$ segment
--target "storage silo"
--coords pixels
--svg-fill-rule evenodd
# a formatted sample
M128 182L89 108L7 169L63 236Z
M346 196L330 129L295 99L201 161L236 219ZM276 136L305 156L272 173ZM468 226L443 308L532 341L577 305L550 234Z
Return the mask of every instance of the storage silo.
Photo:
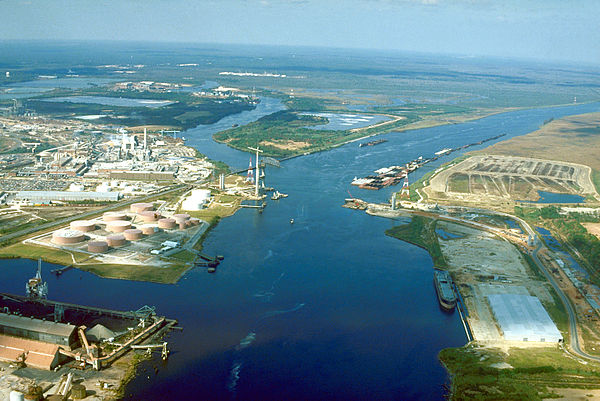
M176 223L174 219L170 218L163 218L158 221L158 227L164 229L173 229L176 227Z
M107 230L111 231L112 232L119 233L123 232L128 229L131 228L131 223L128 221L120 220L117 220L113 221L107 222Z
M120 234L114 234L106 237L107 242L109 246L116 247L124 245L126 242L124 235Z
M82 242L85 238L84 234L80 231L68 229L63 229L57 231L53 233L52 238L52 242L60 245L73 244L77 243Z
M105 212L103 215L103 219L106 223L107 222L118 220L125 220L127 219L127 215L125 213L121 212Z
M158 221L161 217L160 213L159 213L155 211L143 211L137 214L142 218L143 222L153 222Z
M78 220L70 223L70 229L75 230L83 232L88 232L93 231L96 229L96 225L94 222L85 220Z
M131 205L130 206L130 211L135 213L139 213L145 211L152 211L154 207L152 203L135 203Z
M141 230L144 235L152 235L156 233L157 229L157 227L149 225L144 225L146 226L142 226Z
M179 224L186 221L190 219L190 215L188 214L174 214L173 217L176 222L177 223Z
M104 241L90 241L88 244L87 248L89 252L96 253L103 253L107 251L108 251L108 243Z
M138 229L128 229L123 232L123 234L126 240L130 240L130 241L142 239L142 230Z

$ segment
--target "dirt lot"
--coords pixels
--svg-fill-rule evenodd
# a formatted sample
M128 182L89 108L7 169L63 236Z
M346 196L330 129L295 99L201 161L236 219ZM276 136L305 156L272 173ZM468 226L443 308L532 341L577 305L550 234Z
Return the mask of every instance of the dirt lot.
M594 235L599 238L600 238L600 223L582 223L582 224L590 234Z
M600 400L600 390L596 389L587 389L565 388L552 388L551 391L562 396L559 398L544 399L544 401L565 400L571 401L586 400Z
M538 297L542 303L552 302L552 299L543 282L537 280L533 277L521 255L514 245L489 233L472 228L448 222L438 221L436 227L439 237L439 243L445 259L449 266L449 270L458 286L469 313L468 321L475 339L481 343L490 344L501 347L508 346L497 325L486 297L491 294L511 293L533 295ZM538 345L531 343L518 344L522 346L533 346Z
M481 199L502 201L509 200L538 200L537 190L559 193L567 193L585 195L592 194L600 199L591 181L591 169L587 166L568 163L537 159L508 156L476 155L441 172L432 178L428 187L424 188L429 197L462 200L476 200Z
M589 113L580 115L565 117L551 122L545 125L538 130L523 136L516 137L493 145L483 150L474 153L479 154L483 153L488 154L530 157L582 164L590 167L596 170L600 170L600 113Z

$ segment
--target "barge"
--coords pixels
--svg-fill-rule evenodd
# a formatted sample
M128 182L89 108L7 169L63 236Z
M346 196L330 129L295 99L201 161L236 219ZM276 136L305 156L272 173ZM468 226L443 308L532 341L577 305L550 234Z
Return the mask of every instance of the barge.
M360 143L359 146L360 147L372 146L387 142L387 140L385 139L378 139L380 140L375 140L373 141Z
M408 174L428 163L435 161L440 158L453 152L475 146L497 139L507 134L501 134L480 141L468 144L455 148L445 148L439 151L435 152L433 157L425 159L421 156L409 162L402 166L395 166L385 167L375 171L376 175L369 175L363 178L359 178L355 177L351 184L362 189L377 190L381 189L385 187L399 184ZM363 143L358 146L370 146L387 140L381 140Z
M440 305L446 310L450 311L454 309L457 303L457 299L455 293L453 289L453 284L452 279L450 275L447 271L437 270L437 268L434 272L434 284Z

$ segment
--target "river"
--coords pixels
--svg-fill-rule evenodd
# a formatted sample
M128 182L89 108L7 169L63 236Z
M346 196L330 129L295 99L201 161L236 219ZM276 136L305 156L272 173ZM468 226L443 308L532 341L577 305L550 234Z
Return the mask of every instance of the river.
M501 114L466 123L382 135L388 143L360 149L356 143L284 162L281 169L268 167L266 184L290 196L270 203L261 215L247 208L222 221L205 240L205 253L226 256L215 275L200 269L190 271L176 286L102 279L74 270L58 279L49 275L50 264L44 267L52 299L119 309L135 309L146 304L156 306L159 313L178 319L185 331L172 333L168 339L172 354L166 363L155 360L141 364L140 374L128 385L127 399L142 400L191 399L214 400L367 400L442 400L448 376L436 357L441 348L464 345L466 337L457 313L445 313L439 308L432 281L432 260L424 250L385 236L383 231L398 223L340 207L349 189L354 196L373 201L386 201L392 189L377 191L360 190L350 186L352 178L392 164L401 164L422 155L426 157L443 148L454 147L505 133L509 137L533 131L549 118L600 110L597 104L527 110ZM247 166L250 155L211 141L211 134L235 124L244 124L284 107L275 99L264 99L257 109L226 118L215 124L185 131L187 142L211 158L224 161L237 169ZM35 261L0 260L0 291L22 293L25 281L35 270ZM457 151L411 174L412 180L459 155Z

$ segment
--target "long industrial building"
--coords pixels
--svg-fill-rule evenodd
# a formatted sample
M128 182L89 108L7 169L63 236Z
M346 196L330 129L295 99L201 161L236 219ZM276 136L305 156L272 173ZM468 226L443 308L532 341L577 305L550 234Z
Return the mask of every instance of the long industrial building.
M51 370L65 358L58 353L60 348L71 350L76 346L78 339L75 325L54 322L4 313L0 313L0 360L12 362L20 360L28 366L47 370Z
M4 313L0 313L0 334L25 338L60 345L68 349L78 342L76 330L76 326L69 324L55 322Z
M80 191L82 192L60 191L18 191L15 195L14 200L35 202L52 201L84 201L88 200L99 201L117 201L121 198L121 194L118 192L88 192Z

